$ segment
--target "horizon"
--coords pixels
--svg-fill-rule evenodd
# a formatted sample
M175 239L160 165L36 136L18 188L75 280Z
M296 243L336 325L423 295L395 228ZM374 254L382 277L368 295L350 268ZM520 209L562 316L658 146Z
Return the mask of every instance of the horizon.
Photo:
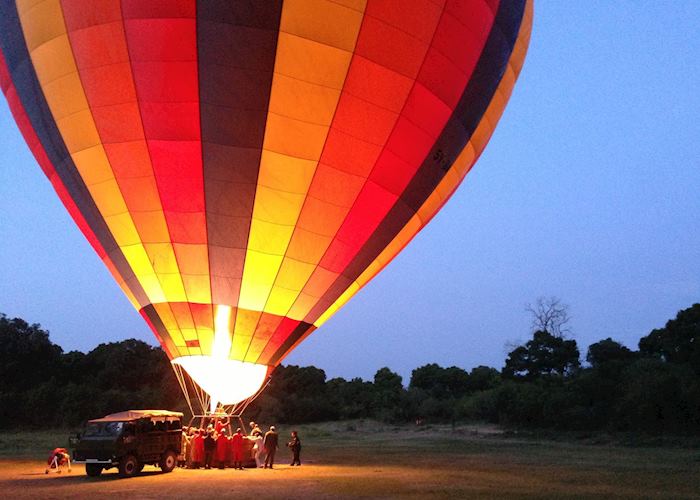
M78 352L85 355L103 345L118 343L133 340L143 342L152 347L160 350L164 352L161 346L156 342L149 342L145 340L136 338L127 338L106 342L102 342L90 348L82 350L78 349L64 350L60 344L51 339L50 330L39 323L33 323L24 318L12 318L0 310L0 314L12 320L16 319L20 319L32 326L36 326L47 333L50 342L55 345L61 348L62 354L68 354L72 352ZM394 370L390 365L378 366L374 373L386 367L401 377L404 388L408 387L414 370L430 364L435 364L443 368L447 368L456 367L465 370L468 374L474 369L478 367L486 367L495 369L502 373L503 366L497 366L485 364L479 364L469 367L457 365L442 365L436 362L427 362L422 365L414 367L407 375ZM594 343L609 339L610 337L605 337L585 346L577 345L582 368L586 368L590 367L590 363L586 359L588 348ZM373 382L374 376L369 377L355 376L335 376L331 377L326 374L326 382L335 378L341 378L348 381L359 378L365 382ZM326 370L311 363L303 365L299 364L282 362L279 366L297 366L301 368L314 368L319 369L326 373ZM567 333L563 333L560 335L553 335L569 340L577 340ZM631 348L632 351L637 352L639 348L638 343L633 346L626 346ZM657 326L641 337L648 335L653 330L659 328L663 328L666 323L663 325ZM681 310L692 307L699 303L695 303L689 305ZM514 345L507 348L512 349L517 346ZM667 320L675 319L675 315ZM501 364L505 365L505 358Z

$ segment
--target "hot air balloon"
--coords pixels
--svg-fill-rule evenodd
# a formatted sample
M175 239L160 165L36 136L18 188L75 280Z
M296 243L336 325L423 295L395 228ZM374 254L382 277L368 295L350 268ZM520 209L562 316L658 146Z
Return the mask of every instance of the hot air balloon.
M266 1L164 0L0 0L0 84L22 134L65 207L169 356L185 392L195 387L202 409L247 401L257 393L275 366L390 262L447 201L482 152L508 100L525 58L532 23L532 0L270 0Z

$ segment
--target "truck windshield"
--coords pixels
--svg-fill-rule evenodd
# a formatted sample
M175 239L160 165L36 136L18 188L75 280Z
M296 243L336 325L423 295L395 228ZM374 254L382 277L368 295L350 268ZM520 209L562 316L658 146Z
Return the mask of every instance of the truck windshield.
M84 437L115 437L120 434L124 426L124 422L101 422L97 423L88 423L84 433Z

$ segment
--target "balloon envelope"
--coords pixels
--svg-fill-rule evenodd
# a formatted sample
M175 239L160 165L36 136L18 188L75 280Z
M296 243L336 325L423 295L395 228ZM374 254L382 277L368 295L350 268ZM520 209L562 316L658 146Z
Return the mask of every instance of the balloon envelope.
M0 6L0 84L26 141L69 212L170 357L221 402L254 394L266 374L386 265L441 208L482 152L505 106L522 65L529 40L532 14L532 0L413 1L297 0L251 2L104 0L1 1ZM253 380L240 391L230 391L230 378Z

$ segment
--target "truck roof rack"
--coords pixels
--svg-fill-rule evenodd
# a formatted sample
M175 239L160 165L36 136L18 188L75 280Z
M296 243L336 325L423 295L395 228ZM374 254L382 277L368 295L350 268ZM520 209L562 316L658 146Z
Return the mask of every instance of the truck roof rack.
M121 421L130 421L137 420L141 418L147 418L158 417L166 419L169 418L182 418L184 413L164 410L128 410L126 411L110 414L98 419L89 420L90 423L110 422Z

